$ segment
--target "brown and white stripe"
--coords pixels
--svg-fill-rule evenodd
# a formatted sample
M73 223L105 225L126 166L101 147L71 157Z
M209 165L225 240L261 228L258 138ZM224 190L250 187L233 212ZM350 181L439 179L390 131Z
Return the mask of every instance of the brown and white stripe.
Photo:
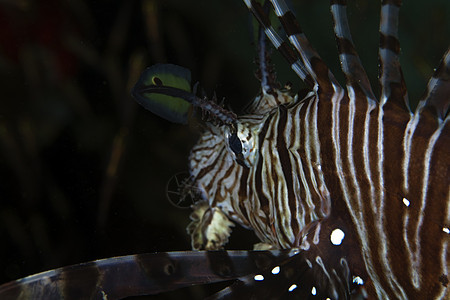
M233 153L227 150L227 128L219 128L206 134L192 151L191 172L210 204L221 208L236 221L254 229L261 241L280 248L301 247L312 267L321 269L329 284L316 284L316 288L328 291L324 295L339 296L339 279L329 275L345 265L349 266L349 274L364 281L364 291L369 297L409 299L450 297L447 287L450 256L448 249L449 242L450 172L450 144L448 107L450 102L450 55L448 50L429 84L427 93L413 114L410 110L406 87L398 58L400 51L397 30L400 1L382 1L381 9L379 58L381 95L377 101L355 49L346 17L346 0L331 1L331 9L342 70L346 78L346 91L342 88L308 41L287 5L282 1L270 1L296 54L292 54L292 48L276 33L257 1L243 0L264 28L268 38L287 59L299 76L313 90L303 99L294 99L265 113L254 122L250 122L258 113L257 108L253 115L240 117L238 135L241 142L252 146L252 152L257 153L247 169L233 163ZM339 246L341 255L337 255L336 245L330 242L331 235L339 229L345 237ZM215 133L219 143L203 151Z

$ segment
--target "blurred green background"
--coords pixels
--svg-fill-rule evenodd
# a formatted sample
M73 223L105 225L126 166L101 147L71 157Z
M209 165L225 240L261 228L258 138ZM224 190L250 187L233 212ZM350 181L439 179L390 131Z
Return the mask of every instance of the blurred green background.
M237 111L256 95L259 86L254 74L254 48L252 34L252 21L243 3L238 0L221 1L217 0L64 1L52 0L1 0L0 8L0 283L49 269L96 259L120 255L158 251L190 250L190 241L185 231L190 210L175 209L166 198L166 184L171 177L181 171L187 171L188 155L200 132L199 125L179 126L160 119L137 105L130 95L130 90L145 67L154 63L169 62L191 69L194 81L199 81L210 95L214 91ZM401 59L411 99L417 101L423 92L427 81L450 42L450 0L430 1L406 1L401 11L400 22ZM342 82L334 39L328 1L304 1L293 1L300 24L319 53ZM349 4L349 18L355 43L371 80L376 88L379 5L378 1L354 1ZM296 90L302 85L278 54L274 53L274 61L280 82L292 81ZM236 229L237 235L232 236L229 249L249 249L254 240L246 238L248 231Z

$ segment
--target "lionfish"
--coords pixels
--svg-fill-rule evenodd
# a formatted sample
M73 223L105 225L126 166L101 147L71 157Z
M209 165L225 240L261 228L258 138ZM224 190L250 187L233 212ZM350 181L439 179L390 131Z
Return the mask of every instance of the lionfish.
M239 116L191 91L189 70L173 65L155 65L145 71L133 91L136 100L146 108L171 121L184 123L192 107L201 109L210 119L202 136L191 152L189 186L194 186L198 201L193 205L192 222L188 227L193 249L206 251L157 253L117 257L41 273L0 286L1 299L42 298L48 299L75 298L115 299L134 295L153 294L195 284L234 280L233 284L217 293L211 298L312 299L449 299L450 239L450 125L448 112L450 101L450 49L447 50L429 82L425 93L414 112L410 110L406 87L399 61L400 48L397 31L400 0L383 0L381 6L379 61L380 97L376 97L353 44L347 20L345 0L331 0L331 10L341 66L346 79L346 89L342 87L306 38L293 14L282 0L270 1L286 35L284 40L272 26L267 7L253 0L243 1L259 22L262 30L273 45L286 58L292 69L309 88L304 94L293 95L289 87L279 89L263 48L259 53L259 76L262 91L247 108L247 114ZM227 241L234 223L253 229L260 241L252 251L221 251Z

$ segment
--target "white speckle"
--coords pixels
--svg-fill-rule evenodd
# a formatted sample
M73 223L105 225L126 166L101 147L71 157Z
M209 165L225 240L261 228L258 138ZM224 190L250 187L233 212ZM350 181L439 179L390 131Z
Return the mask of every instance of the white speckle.
M305 259L305 260L307 263L310 269L311 267L312 269L312 264L309 259Z
M334 229L331 234L330 239L333 245L340 245L345 236L345 234L341 229L337 228L338 229Z
M312 295L316 295L316 289L313 285L311 292Z
M297 285L296 284L292 284L289 288L288 291L291 292L297 288Z
M450 234L450 229L448 227L444 227L443 226L442 231L448 234Z
M403 197L403 201L404 205L408 207L410 205L410 201L408 199L404 198Z
M102 295L102 299L104 300L108 300L108 298L107 294L103 291L101 291Z
M298 248L292 248L289 253L289 256L293 256L298 254L300 251Z
M41 280L42 284L45 285L50 285L51 283L50 276L44 276Z
M273 272L271 273L275 275L278 274L280 272L280 268L281 267L277 266L273 268L271 272Z
M262 275L255 275L254 278L255 281L263 281L264 280L264 276Z
M322 170L322 168L320 164L317 166L318 170Z
M363 285L364 283L364 282L361 277L357 276L353 276L353 283L355 283L359 285Z

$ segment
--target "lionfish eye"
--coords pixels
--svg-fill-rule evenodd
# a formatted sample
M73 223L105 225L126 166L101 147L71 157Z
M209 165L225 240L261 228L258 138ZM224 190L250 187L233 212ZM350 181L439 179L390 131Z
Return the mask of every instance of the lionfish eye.
M242 151L243 150L241 141L235 132L233 133L232 133L228 139L229 146L235 155L235 161L240 165L245 168L248 168L248 166L245 162L245 160Z
M163 82L162 81L159 77L155 76L152 79L152 83L157 86L163 86Z
M236 133L233 133L228 139L229 146L232 151L237 155L242 154L242 145L241 141L238 137Z

